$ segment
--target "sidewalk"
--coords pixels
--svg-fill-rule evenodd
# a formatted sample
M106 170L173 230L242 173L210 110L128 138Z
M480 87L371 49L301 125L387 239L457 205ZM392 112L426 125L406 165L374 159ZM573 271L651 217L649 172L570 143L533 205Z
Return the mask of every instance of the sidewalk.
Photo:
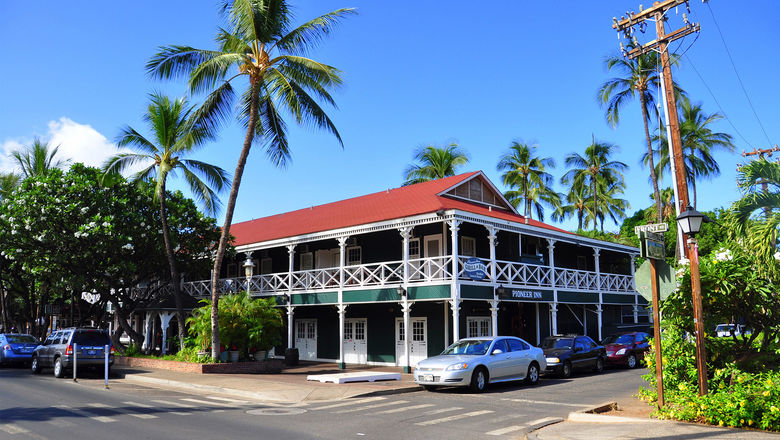
M303 363L299 366L285 368L281 374L197 374L183 373L160 369L144 368L117 367L116 371L125 382L181 390L197 391L241 397L268 402L294 404L313 401L322 401L343 399L357 396L389 394L418 391L422 389L414 383L411 374L401 374L401 380L348 383L344 384L322 383L315 381L307 381L307 376L313 374L329 374L359 371L371 371L400 373L402 368L364 366L339 370L335 364Z

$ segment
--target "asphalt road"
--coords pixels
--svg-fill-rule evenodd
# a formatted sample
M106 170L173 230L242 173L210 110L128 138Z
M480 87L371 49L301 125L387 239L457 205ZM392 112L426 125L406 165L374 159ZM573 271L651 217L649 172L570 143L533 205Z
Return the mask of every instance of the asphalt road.
M82 378L76 384L70 379L55 379L49 374L33 376L25 369L0 369L0 439L188 439L260 438L265 439L336 439L367 438L384 439L413 438L435 439L516 438L529 424L552 417L564 418L570 412L633 394L643 383L640 376L645 370L606 370L604 374L581 374L565 380L543 378L536 387L514 383L491 386L484 394L473 394L457 389L378 396L292 406L254 402L247 399L186 393L135 385L111 380L107 391L100 377Z

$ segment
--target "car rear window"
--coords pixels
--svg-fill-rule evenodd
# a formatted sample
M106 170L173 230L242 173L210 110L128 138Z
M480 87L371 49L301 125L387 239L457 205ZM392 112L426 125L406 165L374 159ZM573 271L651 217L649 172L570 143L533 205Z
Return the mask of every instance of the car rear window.
M36 338L31 335L6 335L6 337L9 343L36 343L38 342Z
M82 346L99 346L110 345L110 340L105 332L95 330L97 331L85 331L75 332L72 343L78 344Z
M573 345L573 340L569 338L558 339L556 338L546 338L542 343L542 348L546 349L561 348L566 348L570 349Z

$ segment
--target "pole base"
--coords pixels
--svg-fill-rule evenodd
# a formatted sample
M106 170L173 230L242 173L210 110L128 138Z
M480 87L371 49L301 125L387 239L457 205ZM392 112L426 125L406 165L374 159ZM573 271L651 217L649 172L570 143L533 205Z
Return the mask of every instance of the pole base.
M338 369L342 370L346 369L346 364L344 362L340 362L336 365L338 365Z
M409 366L404 366L403 369L403 373L408 374L412 373L412 368Z

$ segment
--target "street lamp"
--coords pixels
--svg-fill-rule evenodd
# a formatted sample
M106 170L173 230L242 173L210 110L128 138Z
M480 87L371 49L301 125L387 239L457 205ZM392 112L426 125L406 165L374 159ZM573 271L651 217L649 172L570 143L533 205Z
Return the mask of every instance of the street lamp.
M685 235L689 237L687 241L688 257L690 263L691 275L691 284L695 331L696 335L696 352L699 387L699 394L703 396L707 394L707 378L706 355L704 347L704 334L703 317L701 293L701 282L699 270L698 253L697 241L694 236L700 231L701 223L710 221L705 215L688 206L684 212L680 214L677 218L678 227Z
M253 275L254 264L250 256L248 254L246 259L243 264L245 272L246 282L247 283L246 290L248 294L251 286L251 279Z

